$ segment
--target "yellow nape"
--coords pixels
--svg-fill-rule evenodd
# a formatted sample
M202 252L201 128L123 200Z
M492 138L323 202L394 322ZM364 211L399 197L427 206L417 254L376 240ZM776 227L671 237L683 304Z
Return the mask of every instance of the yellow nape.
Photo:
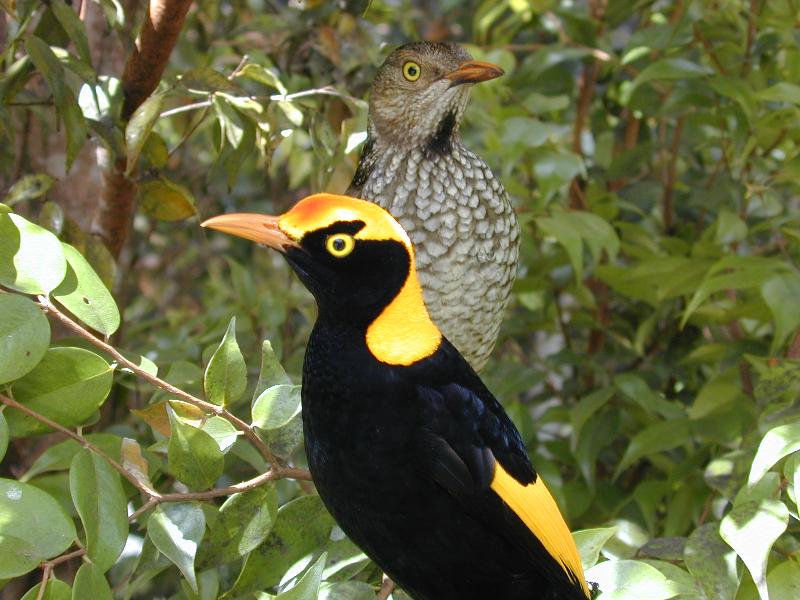
M507 472L497 461L496 468L491 487L524 523L539 540L550 555L557 560L570 578L577 578L587 598L591 596L586 580L578 551L570 531L553 497L540 476L535 482L524 486Z
M423 293L412 261L408 277L405 283L399 292L367 329L366 339L369 350L376 359L387 364L408 366L433 354L441 344L442 334L431 319L424 303Z
M410 251L411 243L406 232L388 212L376 204L346 196L320 193L302 199L279 218L279 228L297 242L307 233L327 227L337 222L347 222L362 221L365 225L354 237L358 239L373 240L392 240L402 242Z

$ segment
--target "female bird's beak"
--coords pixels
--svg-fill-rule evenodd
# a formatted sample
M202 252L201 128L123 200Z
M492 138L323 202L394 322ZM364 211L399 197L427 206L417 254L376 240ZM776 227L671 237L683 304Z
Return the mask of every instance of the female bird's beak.
M493 79L502 76L505 72L497 65L492 63L480 61L466 61L456 69L443 77L451 81L451 87L467 83L477 83Z
M281 230L278 223L280 217L250 213L234 213L216 216L203 222L200 226L210 228L266 245L281 252L290 247L298 247L297 242Z

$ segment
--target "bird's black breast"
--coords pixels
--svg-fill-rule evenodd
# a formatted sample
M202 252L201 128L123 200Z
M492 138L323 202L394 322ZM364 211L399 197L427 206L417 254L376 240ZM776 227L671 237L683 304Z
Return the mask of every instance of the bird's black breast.
M449 429L448 435L456 444L475 435L465 423L481 420L480 414L492 408L466 405L459 417L450 424L435 407L440 402L449 403L446 390L438 399L420 391L420 385L443 390L469 382L471 371L462 358L454 369L448 357L456 354L447 341L433 356L410 367L386 365L371 357L362 333L336 323L328 323L322 316L311 335L304 364L303 417L308 463L321 498L346 534L417 600L571 598L580 597L561 593L536 560L549 560L526 543L531 534L476 474L476 489L452 493L431 474L429 455L437 450L429 445L432 432Z

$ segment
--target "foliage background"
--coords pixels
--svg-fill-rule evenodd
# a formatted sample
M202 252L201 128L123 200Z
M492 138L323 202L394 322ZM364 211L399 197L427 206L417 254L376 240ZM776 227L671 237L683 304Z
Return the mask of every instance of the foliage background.
M242 241L200 231L197 219L230 210L276 213L311 191L346 189L364 136L368 84L389 48L410 39L453 39L468 43L474 57L500 63L507 76L475 87L462 134L498 173L513 198L524 230L520 275L498 346L484 376L521 429L535 464L560 500L603 598L735 600L800 597L798 502L800 483L800 306L798 184L800 180L800 15L795 0L602 1L511 0L498 2L208 0L203 2L150 1L151 8L167 9L176 43L170 54L169 34L148 38L143 2L1 0L0 185L10 214L0 214L0 573L3 598L371 598L389 593L377 570L336 530L302 474L283 464L303 465L296 386L314 309L309 297L277 257ZM145 101L135 65L137 35L144 60L154 47L170 62L155 94Z

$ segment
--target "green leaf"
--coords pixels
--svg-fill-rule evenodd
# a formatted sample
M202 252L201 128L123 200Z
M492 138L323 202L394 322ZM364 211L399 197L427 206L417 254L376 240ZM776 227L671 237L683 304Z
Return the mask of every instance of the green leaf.
M112 591L102 569L95 564L91 563L85 563L78 569L74 580L71 600L113 600Z
M41 583L37 584L24 595L21 600L72 600L72 591L67 583L57 579L49 579L43 593L40 597Z
M573 537L578 548L581 557L581 561L584 571L588 570L596 564L598 560L600 552L607 541L613 537L618 531L620 527L609 527L583 530L573 532Z
M49 5L56 18L73 43L82 61L91 67L91 58L88 41L84 27L75 10L70 7L62 0L51 0Z
M25 574L38 566L41 561L60 555L70 547L76 538L76 532L72 521L66 514L58 502L48 494L31 485L8 479L0 479L0 579L7 579Z
M61 118L65 126L66 140L66 171L69 171L73 161L84 144L87 136L87 125L80 108L74 95L65 82L64 68L56 55L47 43L32 35L27 37L25 47L31 59L38 70L46 80L54 96L57 116Z
M66 427L78 426L88 421L108 396L113 379L113 370L104 359L90 351L71 347L57 347L49 349L35 368L13 384L12 388L16 401ZM6 414L12 434L14 437L49 432L51 428L13 409L8 409Z
M109 569L116 561L124 547L128 534L127 502L118 473L102 458L88 449L82 449L74 458L70 467L69 478L71 495L84 527L86 538L87 555L101 573Z
M177 566L192 588L197 593L198 588L194 565L198 547L205 531L205 519L202 509L193 503L176 503L157 507L147 522L147 533L158 550Z
M758 100L770 102L785 102L800 105L800 85L785 81L781 81L765 89L759 91L756 95Z
M69 469L74 457L83 447L75 440L68 439L47 448L30 467L21 480L28 481L43 473ZM113 434L101 433L85 435L85 438L115 460L120 461L122 437Z
M232 597L256 590L273 587L278 584L288 569L300 559L316 551L329 538L333 521L318 496L302 496L289 502L280 508L273 528L266 540L248 555L241 572L233 588L228 594Z
M646 411L649 416L659 414L668 419L680 419L685 416L682 408L666 400L663 395L652 390L646 381L639 375L632 373L623 373L614 377L614 384L623 396Z
M719 535L719 523L706 523L695 529L689 537L684 552L684 559L689 572L696 578L709 599L734 598L739 584L739 578L737 573L736 556L725 543Z
M689 418L664 421L651 425L640 431L632 438L614 474L614 480L626 469L640 458L672 449L685 444L691 440Z
M657 569L645 563L632 560L609 560L596 565L586 572L587 580L598 584L602 593L598 600L641 600L645 598L649 600L666 600L673 597L677 592L675 584L662 575Z
M708 69L698 64L682 58L668 58L658 60L650 64L637 75L631 86L631 94L635 89L648 82L652 81L681 80L702 77L709 73Z
M35 367L45 354L50 342L50 329L49 322L37 305L25 297L14 294L0 294L0 355L0 384L18 379Z
M196 202L194 196L186 187L165 178L160 178L142 183L138 189L138 197L143 211L149 216L158 220L167 221L174 221L186 219L196 215Z
M45 195L56 181L53 177L45 173L38 173L40 174L27 175L23 177L14 184L4 198L2 202L8 206L12 206L17 203L36 199Z
M571 410L570 417L573 433L571 446L574 450L577 446L580 437L581 431L588 420L604 406L605 406L614 395L616 391L612 386L595 391L580 399Z
M751 256L743 256L731 255L718 260L710 269L688 304L681 319L680 326L684 327L691 315L714 293L724 290L732 290L747 289L760 286L769 279L777 274L790 271L788 265L779 259Z
M205 432L215 440L219 448L223 453L227 453L242 433L229 421L219 416L214 416L206 419L201 425L200 429Z
M698 420L702 418L729 410L731 405L742 399L746 399L741 389L740 376L737 368L732 368L721 372L707 380L700 389L694 401L688 410L689 417L694 420Z
M252 408L252 425L262 430L278 429L288 424L291 419L301 412L300 401L301 386L284 384L273 386L264 391L255 401Z
M775 566L768 574L767 580L770 597L774 600L794 598L800 598L800 565L794 560L788 560Z
M60 241L49 231L15 214L0 213L0 284L17 291L28 294L47 294L62 281L66 272L66 264Z
M750 572L763 600L768 598L766 578L767 559L772 545L786 529L789 517L789 512L785 505L777 499L764 498L760 501L746 501L735 506L723 519L720 525L720 535L736 552Z
M615 258L620 248L619 238L613 228L601 217L585 211L575 211L571 212L554 212L551 217L543 217L536 220L537 225L541 228L543 232L554 237L565 248L576 276L576 280L580 282L583 278L583 246L587 247L595 262L599 262L605 251L611 261Z
M2 462L8 447L9 439L10 436L7 422L2 412L0 410L0 462Z
M267 86L275 89L281 94L287 94L285 86L281 83L277 75L272 71L261 65L251 63L246 65L236 73L236 77L244 77L260 83Z
M198 564L221 564L231 562L246 555L262 543L269 533L277 516L278 506L278 498L275 486L268 484L246 492L232 495L220 508L218 518L210 524L208 537L201 550L201 555L198 559Z
M125 136L127 151L127 162L125 174L129 176L133 171L150 134L161 113L164 98L163 94L153 94L145 102L140 105L131 117L125 129Z
M800 420L793 423L775 427L765 434L760 443L752 464L748 480L748 486L753 486L760 481L773 465L786 456L800 449Z
M253 404L263 392L269 387L280 384L292 384L291 379L287 374L276 355L269 340L264 340L262 344L261 363L259 376L255 388L252 401Z
M66 276L58 287L53 290L53 297L86 325L108 337L118 329L120 322L120 314L112 295L108 289L85 258L71 245L62 242L64 254L67 261L67 267Z
M170 471L181 481L194 490L202 490L212 487L222 474L224 463L224 456L217 443L209 434L202 430L185 423L172 409L168 407L171 429L171 434L168 445L168 460Z
M226 406L238 400L244 392L247 384L246 376L247 372L244 359L236 341L235 332L236 320L233 316L219 346L212 356L205 371L204 384L207 399L218 405Z
M297 584L287 591L283 591L276 596L276 600L317 600L323 571L327 558L327 553L323 553L304 574Z
M798 300L800 296L800 275L794 272L776 275L765 281L761 287L761 293L765 302L772 312L775 323L775 332L770 350L772 354L776 353L790 334L800 326L800 304Z

